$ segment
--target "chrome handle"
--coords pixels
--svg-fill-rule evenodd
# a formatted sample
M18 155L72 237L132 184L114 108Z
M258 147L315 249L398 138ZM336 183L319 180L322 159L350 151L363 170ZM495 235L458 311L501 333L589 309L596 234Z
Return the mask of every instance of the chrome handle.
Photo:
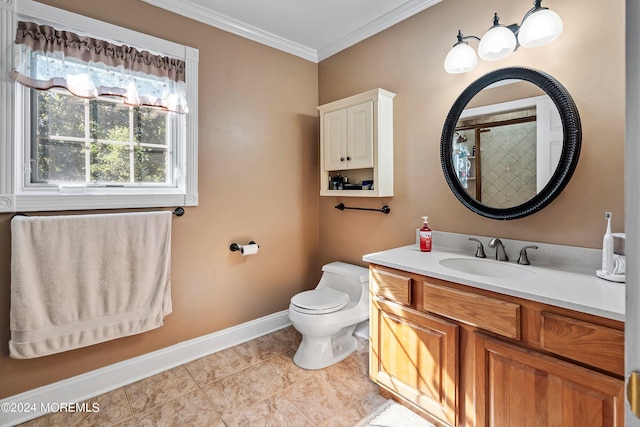
M538 246L532 245L528 246L526 246L521 249L519 258L517 262L519 264L526 265L530 265L530 263L527 254L527 249L538 249Z
M475 238L469 238L469 241L473 241L478 243L477 247L475 257L482 258L486 258L486 255L484 251L483 245L481 241Z

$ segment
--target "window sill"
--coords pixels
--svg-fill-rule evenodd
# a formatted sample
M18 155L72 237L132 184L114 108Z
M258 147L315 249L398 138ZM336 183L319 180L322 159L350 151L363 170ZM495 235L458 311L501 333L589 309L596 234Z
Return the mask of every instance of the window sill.
M23 212L46 211L83 210L164 207L189 206L196 206L198 202L198 194L173 193L143 194L34 194L0 195L0 212Z

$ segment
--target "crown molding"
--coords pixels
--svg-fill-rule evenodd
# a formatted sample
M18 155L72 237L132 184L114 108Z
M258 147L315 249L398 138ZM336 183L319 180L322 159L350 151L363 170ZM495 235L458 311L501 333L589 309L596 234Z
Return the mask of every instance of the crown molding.
M442 1L443 0L413 0L393 10L366 25L322 48L317 51L318 62L319 62L384 30Z
M294 55L313 62L318 62L317 53L315 50L270 33L230 17L213 11L196 4L188 0L183 0L179 2L172 0L141 0L146 3L223 30Z
M218 13L187 0L177 2L173 0L141 0L149 4L240 36L291 54L316 63L321 61L418 13L440 2L442 0L412 0L336 41L318 50L300 44L276 35L225 15Z

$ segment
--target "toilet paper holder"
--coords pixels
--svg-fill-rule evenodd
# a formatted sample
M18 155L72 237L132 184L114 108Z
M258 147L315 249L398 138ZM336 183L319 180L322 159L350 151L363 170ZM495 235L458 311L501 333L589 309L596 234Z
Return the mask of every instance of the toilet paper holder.
M230 246L230 250L233 252L238 251L242 251L242 246L236 243L232 243ZM254 244L258 245L253 240L248 243L249 245ZM259 248L259 245L258 246Z

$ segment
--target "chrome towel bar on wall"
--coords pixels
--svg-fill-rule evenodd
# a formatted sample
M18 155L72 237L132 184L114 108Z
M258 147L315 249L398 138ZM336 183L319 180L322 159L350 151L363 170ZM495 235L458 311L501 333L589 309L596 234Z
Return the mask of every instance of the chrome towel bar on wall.
M379 209L369 208L348 207L346 206L342 203L339 204L335 206L335 208L341 211L346 209L351 210L359 210L372 211L381 212L385 214L389 214L391 210L389 206L387 205L386 205Z

